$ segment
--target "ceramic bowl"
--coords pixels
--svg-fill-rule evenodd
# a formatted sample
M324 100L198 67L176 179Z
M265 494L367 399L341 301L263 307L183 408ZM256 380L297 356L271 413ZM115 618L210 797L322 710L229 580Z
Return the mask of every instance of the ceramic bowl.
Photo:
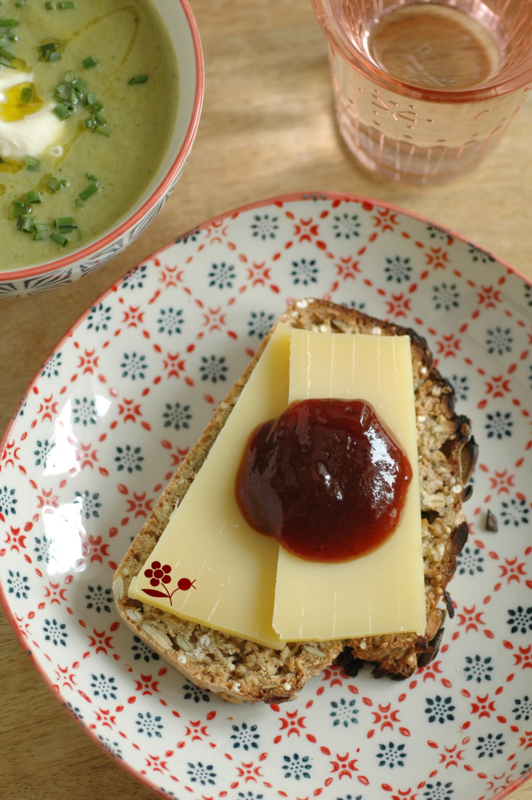
M165 21L175 50L179 66L179 103L176 121L169 146L159 169L150 185L131 209L109 230L83 248L51 261L17 269L0 271L0 298L9 298L40 293L77 280L102 266L120 253L144 231L162 209L177 183L185 166L196 135L203 101L204 84L203 57L198 29L187 0L152 0L155 6Z

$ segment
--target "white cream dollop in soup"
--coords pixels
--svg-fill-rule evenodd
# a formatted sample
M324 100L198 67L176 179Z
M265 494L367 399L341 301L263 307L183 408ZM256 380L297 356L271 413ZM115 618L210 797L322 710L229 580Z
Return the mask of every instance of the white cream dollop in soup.
M64 134L64 127L58 117L53 113L54 103L44 103L38 96L34 82L33 72L26 73L0 68L0 157L4 159L20 160L28 156L39 156L49 151L53 147L59 145ZM26 103L22 98L22 94L25 89L31 91L31 99Z

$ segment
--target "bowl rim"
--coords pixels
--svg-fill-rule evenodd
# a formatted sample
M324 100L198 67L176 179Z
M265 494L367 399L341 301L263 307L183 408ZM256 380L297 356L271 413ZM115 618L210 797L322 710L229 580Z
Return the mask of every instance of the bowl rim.
M117 228L111 231L102 238L97 239L83 249L73 251L67 256L37 266L0 271L0 284L10 281L27 279L54 273L90 256L96 251L106 247L139 222L149 209L153 207L167 191L184 166L193 144L199 123L204 95L204 61L199 31L188 0L178 0L185 15L191 34L195 65L195 91L191 116L185 136L179 152L164 178L140 208Z

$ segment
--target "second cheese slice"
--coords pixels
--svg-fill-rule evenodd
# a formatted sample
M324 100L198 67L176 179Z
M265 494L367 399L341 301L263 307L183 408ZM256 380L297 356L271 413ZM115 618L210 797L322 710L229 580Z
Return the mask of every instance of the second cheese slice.
M418 464L410 341L409 337L332 334L294 330L291 336L289 402L306 399L334 398L345 400L361 399L370 403L408 457L413 474L404 509L396 530L381 547L362 558L348 562L331 564L302 560L281 547L278 562L273 625L280 638L290 641L302 641L360 637L405 631L421 632L426 627L419 498Z

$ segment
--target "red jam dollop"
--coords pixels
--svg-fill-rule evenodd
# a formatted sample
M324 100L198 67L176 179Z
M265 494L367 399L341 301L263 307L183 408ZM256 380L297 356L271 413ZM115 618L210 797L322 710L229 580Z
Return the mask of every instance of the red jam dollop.
M398 523L413 471L406 456L387 431L370 404L360 400L319 399L295 402L278 418L260 425L251 435L242 458L236 481L236 500L245 520L258 532L275 537L283 547L306 560L332 562L348 561L366 554L377 548L392 534Z

